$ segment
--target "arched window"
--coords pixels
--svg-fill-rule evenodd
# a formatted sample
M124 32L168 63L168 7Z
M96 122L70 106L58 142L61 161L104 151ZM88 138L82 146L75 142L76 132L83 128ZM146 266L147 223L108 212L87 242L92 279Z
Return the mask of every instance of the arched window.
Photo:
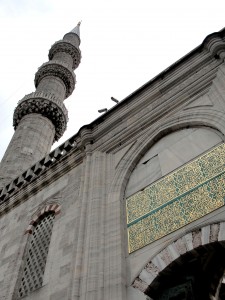
M30 235L26 252L24 264L23 271L18 290L18 300L26 296L31 292L41 287L43 282L43 279L45 268L49 247L52 231L55 216L55 212L50 210L49 212L45 210L44 213L41 213L32 224L32 230L29 231Z

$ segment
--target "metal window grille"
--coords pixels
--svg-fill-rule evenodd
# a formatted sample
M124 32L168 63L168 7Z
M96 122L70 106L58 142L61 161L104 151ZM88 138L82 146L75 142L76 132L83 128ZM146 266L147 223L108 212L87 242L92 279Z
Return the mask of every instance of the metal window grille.
M41 287L42 286L43 278L47 256L51 237L53 224L55 215L53 213L49 213L44 216L36 226L30 238L30 240L26 255L24 268L18 292L18 299L23 298L31 292Z

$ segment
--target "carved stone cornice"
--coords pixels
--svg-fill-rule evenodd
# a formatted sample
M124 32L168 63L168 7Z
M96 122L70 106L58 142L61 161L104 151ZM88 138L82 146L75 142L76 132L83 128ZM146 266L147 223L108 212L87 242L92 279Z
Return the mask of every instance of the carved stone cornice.
M36 89L42 79L47 76L53 76L57 77L61 79L65 85L66 89L66 98L71 95L74 89L76 80L75 75L73 71L69 65L64 62L56 60L55 60L43 64L38 70L35 75L35 80L34 78L35 84Z
M35 92L25 96L22 100L20 100L14 112L13 121L13 125L16 130L19 123L24 116L28 114L34 113L38 113L47 118L52 122L55 127L55 135L54 140L57 141L63 134L66 129L68 119L68 115L67 110L64 104L52 94L43 92Z
M223 37L221 32L216 32L218 33L214 33L206 37L204 41L203 42L204 46L214 57L216 56L224 60L225 58L225 42L224 37Z
M77 68L80 63L81 57L81 51L71 43L60 40L53 44L50 50L49 51L49 59L52 60L55 54L59 52L64 52L70 54L73 60L73 64L72 68L75 69Z
M52 182L66 172L72 169L74 165L80 164L83 158L82 152L79 149L77 142L78 136L73 136L46 156L29 168L16 178L12 180L7 185L0 189L0 215L12 207L17 204L19 196L19 201L25 201L28 195L30 196L32 191L34 194L45 186ZM58 168L55 166L60 163L60 167ZM52 172L48 172L49 168L51 168ZM35 180L38 178L42 179L39 181ZM27 190L29 184L29 194ZM71 156L72 152L74 154Z

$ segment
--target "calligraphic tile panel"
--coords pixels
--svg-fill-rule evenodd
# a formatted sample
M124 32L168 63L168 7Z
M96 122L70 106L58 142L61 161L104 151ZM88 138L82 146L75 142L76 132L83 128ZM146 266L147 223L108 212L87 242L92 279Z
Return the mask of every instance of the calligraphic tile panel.
M129 223L173 199L195 187L216 175L221 172L224 168L225 160L225 144L223 143L191 162L187 164L161 179L147 187L144 190L137 193L128 198L126 202L127 210L127 223Z
M129 244L129 251L130 253L198 219L224 205L225 193L225 145L221 144L212 150L157 182L151 185L144 190L137 193L127 199L127 217Z

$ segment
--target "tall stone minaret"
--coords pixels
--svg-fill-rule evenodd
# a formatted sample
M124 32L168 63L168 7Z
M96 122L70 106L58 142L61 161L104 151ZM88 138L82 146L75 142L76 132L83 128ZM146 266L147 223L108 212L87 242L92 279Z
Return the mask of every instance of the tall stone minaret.
M74 89L76 80L73 70L77 68L80 62L81 54L79 47L80 43L80 22L71 32L65 34L62 40L56 42L49 51L49 61L41 66L35 75L35 83L36 91L24 97L18 104L14 112L13 121L15 132L1 162L0 169L0 188L7 184L11 180L15 178L42 158L49 152L54 141L57 141L63 134L66 128L68 119L67 114L67 110L63 103L64 99L71 95Z

